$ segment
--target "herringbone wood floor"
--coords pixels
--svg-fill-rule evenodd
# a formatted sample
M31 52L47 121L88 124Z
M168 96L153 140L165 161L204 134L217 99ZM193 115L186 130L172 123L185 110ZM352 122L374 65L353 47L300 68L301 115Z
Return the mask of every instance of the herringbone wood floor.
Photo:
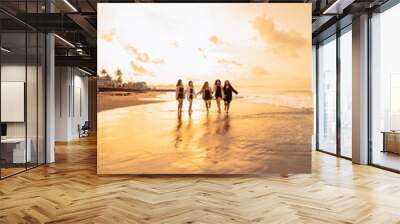
M0 181L0 223L174 223L329 223L400 223L400 175L381 170L373 167L353 165L348 161L317 152L313 153L313 175L291 175L287 178L277 175L253 176L96 176L96 139L92 137L80 141L57 145L57 163L40 167L10 178Z

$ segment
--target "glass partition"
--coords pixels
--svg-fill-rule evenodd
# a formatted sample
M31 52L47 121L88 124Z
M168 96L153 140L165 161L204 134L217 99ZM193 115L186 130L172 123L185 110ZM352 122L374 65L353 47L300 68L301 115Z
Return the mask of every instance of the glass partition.
M352 158L352 38L351 25L342 31L340 38L340 123L340 133L341 145L340 149L341 155L348 158Z
M46 58L45 45L46 43L45 34L7 15L0 12L0 18L7 19L8 23L0 23L0 45L1 49L0 66L0 88L1 92L0 103L1 138L0 151L0 178L4 178L36 166L45 163L45 82L45 62ZM0 5L8 8L17 10L16 12L22 13L27 12L32 13L43 12L44 1L19 1L17 5L15 2L1 2Z
M318 113L318 149L324 151L331 153L336 153L336 36L333 36L319 45L318 50Z
M372 143L371 162L376 165L396 170L400 170L400 78L400 65L399 61L400 43L400 34L396 28L400 19L400 5L397 5L384 12L373 16L371 20L372 58L371 89L371 137Z
M26 76L27 72L26 61L27 56L26 47L26 32L16 32L14 33L2 33L1 36L1 84L1 123L2 127L1 148L1 156L2 166L1 174L3 178L25 170L26 168L26 162L30 162L31 151L27 150L27 143L26 106Z

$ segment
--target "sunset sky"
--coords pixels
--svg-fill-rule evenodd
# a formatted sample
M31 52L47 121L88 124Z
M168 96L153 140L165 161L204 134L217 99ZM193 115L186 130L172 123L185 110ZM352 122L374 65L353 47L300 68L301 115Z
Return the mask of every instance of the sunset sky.
M150 3L136 4L106 3L98 5L98 72L105 68L112 77L117 69L121 69L123 73L123 79L127 81L145 81L150 85L166 85L175 84L177 79L192 80L197 84L207 81L213 82L217 78L223 80L229 79L237 86L257 86L272 89L288 89L311 90L311 4L178 4L162 4Z

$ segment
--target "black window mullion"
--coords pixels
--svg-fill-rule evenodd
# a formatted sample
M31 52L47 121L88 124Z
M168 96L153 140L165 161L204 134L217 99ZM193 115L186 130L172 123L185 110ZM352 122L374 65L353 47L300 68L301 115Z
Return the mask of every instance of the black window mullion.
M36 32L36 166L38 166L39 162L39 34L40 33ZM36 13L39 13L39 1L37 0L36 3Z
M341 33L339 29L338 29L336 33L336 153L340 158L341 154L341 103L341 89L340 87L341 83L341 73L340 44L340 39Z
M316 85L315 89L316 99L316 103L315 107L316 115L316 148L318 151L319 147L319 112L320 114L319 107L319 90L320 92L319 83L319 44L317 44L315 49L316 59L315 58L316 62L316 79L315 77Z
M367 44L368 48L367 59L367 67L368 65L367 74L367 81L368 85L367 94L367 104L368 102L367 109L368 107L367 116L368 122L367 126L368 138L367 136L368 146L367 144L368 152L368 164L373 164L373 160L372 129L372 77L372 59L371 61L372 53L372 22L371 24L372 17L372 13L370 10L368 13L368 22L367 28L368 26L367 35Z
M27 115L27 84L28 78L27 80L28 66L28 28L26 22L25 29L25 85L24 92L25 90L24 97L25 95L24 105L25 109L24 107L25 133L25 170L27 170L27 161L28 157L27 152L28 147L27 134L28 130L27 126L28 122ZM25 21L27 21L27 0L25 2Z

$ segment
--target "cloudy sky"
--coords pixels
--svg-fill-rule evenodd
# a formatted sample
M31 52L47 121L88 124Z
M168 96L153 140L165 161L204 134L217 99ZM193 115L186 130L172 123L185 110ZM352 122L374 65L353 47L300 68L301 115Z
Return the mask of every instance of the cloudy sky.
M152 85L164 85L175 84L177 79L192 80L198 84L204 81L213 81L217 78L222 80L229 79L237 86L258 86L273 89L292 89L307 90L311 89L311 4L173 4L154 4L150 3L136 4L107 3L98 5L98 71L105 69L112 77L117 69L121 69L123 73L123 79L127 81L144 81Z

